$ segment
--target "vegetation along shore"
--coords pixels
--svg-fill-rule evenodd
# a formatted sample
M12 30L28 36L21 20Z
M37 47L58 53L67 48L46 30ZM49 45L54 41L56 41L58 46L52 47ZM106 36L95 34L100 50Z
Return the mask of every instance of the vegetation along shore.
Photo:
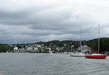
M80 48L79 41L65 40L61 41L57 40L52 40L54 41L42 42L42 41L34 43L24 44L0 44L0 52L19 52L23 53L27 52L32 53L49 53L49 51L52 51L54 53L60 53L67 52L71 52L75 50L78 50L79 46ZM109 38L101 38L100 47L100 49L101 53L105 53L109 54ZM92 52L96 50L97 50L97 46L98 44L97 39L92 39L94 40L87 40L89 41L83 40L82 43L83 47L85 45L89 47L90 47L90 48Z

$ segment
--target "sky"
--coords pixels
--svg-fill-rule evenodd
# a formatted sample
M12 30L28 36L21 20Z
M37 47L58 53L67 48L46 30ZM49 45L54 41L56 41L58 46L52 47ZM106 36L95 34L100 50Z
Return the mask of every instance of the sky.
M109 37L109 0L0 0L0 43L13 43L24 42L42 41L59 40L88 40L93 39L99 37ZM100 30L100 34L98 34L99 28Z

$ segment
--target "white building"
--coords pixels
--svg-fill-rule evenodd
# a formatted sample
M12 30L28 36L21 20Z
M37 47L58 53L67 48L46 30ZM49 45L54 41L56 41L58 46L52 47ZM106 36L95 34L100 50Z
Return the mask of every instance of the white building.
M33 48L34 51L38 51L38 48L36 47Z
M14 49L14 51L17 51L18 49L19 48L15 46Z
M41 48L41 45L37 45L39 44L35 45L39 48Z
M26 50L29 51L33 50L33 47L27 47Z

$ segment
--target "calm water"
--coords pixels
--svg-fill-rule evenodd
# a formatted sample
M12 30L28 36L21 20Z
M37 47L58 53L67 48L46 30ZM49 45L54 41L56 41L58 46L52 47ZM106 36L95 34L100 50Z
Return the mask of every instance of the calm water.
M22 54L14 53L1 53L0 56L0 75L109 75L109 58L108 58L105 60L88 59L86 59L83 57L79 58L81 57L71 57L68 55L64 54L60 55L62 54L56 54L52 55L48 54L37 54L21 53Z

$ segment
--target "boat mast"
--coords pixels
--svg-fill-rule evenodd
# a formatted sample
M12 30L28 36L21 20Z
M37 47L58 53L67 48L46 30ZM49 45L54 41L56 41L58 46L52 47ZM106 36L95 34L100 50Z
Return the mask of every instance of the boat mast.
M81 36L81 25L80 27L80 51L82 51L82 47Z
M100 51L100 23L98 26L98 54Z

